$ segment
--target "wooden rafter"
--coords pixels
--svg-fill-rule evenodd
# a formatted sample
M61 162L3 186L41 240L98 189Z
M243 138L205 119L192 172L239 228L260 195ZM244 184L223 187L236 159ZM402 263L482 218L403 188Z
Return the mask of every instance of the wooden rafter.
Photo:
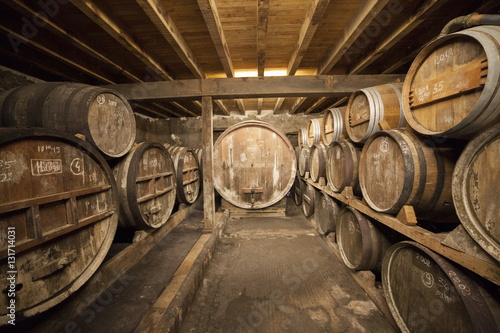
M258 76L263 77L265 69L266 47L267 34L269 13L269 6L270 0L258 0L257 19L257 58L258 72Z
M281 110L282 105L285 99L286 98L280 97L277 101L274 108L273 113L275 113L280 110Z
M308 48L311 41L324 14L329 4L330 0L312 0L307 12L299 34L299 37L288 65L287 72L288 75L294 75L299 67L300 64L305 53Z
M350 71L351 74L358 74L374 62L388 50L412 31L434 13L438 9L448 2L448 0L429 0L423 4L406 20L395 30L388 36L380 42L377 45L373 51L368 54L354 67Z
M315 110L317 108L322 104L324 103L327 98L328 97L321 97L310 107L304 112L304 114L308 114Z

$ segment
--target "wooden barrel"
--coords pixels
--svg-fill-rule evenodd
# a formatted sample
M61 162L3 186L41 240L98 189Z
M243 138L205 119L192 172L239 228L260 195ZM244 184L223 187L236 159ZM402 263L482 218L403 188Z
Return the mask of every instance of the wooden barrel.
M200 184L200 188L202 187L203 183L203 149L201 148L196 148L198 149L194 149L194 153L195 153L199 168Z
M346 107L341 107L339 108L331 108L326 111L323 116L322 121L322 140L325 145L330 145L334 142L338 140L343 136L346 137L347 133L344 124L344 119L346 111Z
M404 113L409 125L418 132L424 134L468 139L486 129L500 120L500 62L499 58L500 50L500 26L479 26L454 33L433 41L426 46L414 60L405 79L403 90L403 101Z
M158 143L140 143L133 148L120 163L115 166L113 170L119 191L121 216L119 222L119 227L134 229L153 229L158 228L165 224L170 216L175 204L176 192L175 171L173 162L168 152L164 146Z
M327 151L327 147L323 144L316 144L311 148L309 158L309 170L311 179L315 182L318 182L321 177L326 177L326 169Z
M298 206L302 204L302 199L303 193L305 186L305 182L299 178L297 177L294 182L293 189L293 195L295 204Z
M382 261L385 253L390 245L389 240L375 227L374 223L366 216L350 206L346 206L339 213L336 231L336 236L337 242L342 259L346 266L355 270L371 270L380 271L382 266Z
M319 119L311 119L308 124L307 131L307 145L312 148L315 144L319 144L321 142L322 130L322 123L321 125L322 118L317 118Z
M326 171L327 184L332 191L340 193L348 186L352 187L355 194L360 194L359 179L359 175L358 171L361 148L356 147L350 140L339 140L332 143L328 148L327 154Z
M83 134L85 138L106 156L112 158L124 156L131 148L136 138L136 123L132 109L126 99L120 94L110 89L74 83L38 83L13 89L1 94L0 125L10 127L41 127L63 131L72 134Z
M382 280L388 306L397 324L402 332L498 332L499 328L495 322L494 316L481 290L476 283L442 257L416 242L405 241L393 245L388 251L383 261Z
M301 148L299 157L298 162L298 168L300 176L304 177L309 170L310 151L310 147L305 146Z
M471 236L480 246L497 260L500 261L500 228L494 222L500 215L500 204L497 196L500 188L500 175L497 164L500 159L500 123L485 131L469 142L459 159L455 167L453 178L452 191L455 208L462 224Z
M200 192L201 184L201 180L199 166L196 154L192 149L187 147L173 146L166 145L174 164L176 177L177 197L177 202L189 205L195 202Z
M363 197L371 208L380 212L392 214L397 214L404 205L410 205L414 207L417 217L428 218L436 222L457 222L451 194L451 185L453 169L459 154L453 147L437 146L428 138L420 138L408 131L395 129L376 133L368 140L363 148L360 159L359 172L360 185Z
M330 233L335 231L337 223L338 216L341 209L339 203L331 197L325 192L322 191L315 196L314 213L314 218L318 227L320 234L326 235Z
M317 190L316 191L315 187L310 184L305 183L305 185L302 192L302 205L303 211L306 217L309 217L313 215L315 206L314 208L316 194Z
M256 209L270 206L278 202L286 195L293 185L296 174L296 158L294 149L284 133L272 125L258 121L245 121L229 127L217 140L214 147L214 185L220 195L231 204L244 209Z
M17 319L32 316L48 309L61 302L77 290L93 275L104 259L113 241L118 221L118 201L116 184L111 171L104 158L94 147L72 135L45 129L11 129L2 128L0 132L0 233L0 264L2 268L0 275L5 287L11 274L15 274L15 284L4 289L4 294L0 299L0 325L7 324L7 307L12 299L5 290L15 292L15 310ZM15 249L15 263L11 258L12 253L7 248Z
M345 125L348 136L354 142L359 143L363 143L373 134L383 129L398 128L404 126L404 116L402 106L402 98L401 93L402 83L380 85L358 90L351 95L349 99L345 116ZM381 121L385 127L380 126Z
M298 146L301 147L308 146L308 133L306 128L300 128L298 132Z

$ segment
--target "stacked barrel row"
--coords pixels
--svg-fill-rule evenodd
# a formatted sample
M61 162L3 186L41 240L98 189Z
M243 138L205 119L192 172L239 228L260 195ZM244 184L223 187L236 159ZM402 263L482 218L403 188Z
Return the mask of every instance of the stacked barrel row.
M449 229L460 223L474 240L493 258L500 262L500 229L494 221L500 216L500 206L497 199L500 177L496 163L500 156L500 81L499 58L500 27L483 26L458 32L432 42L415 59L403 84L378 86L357 91L350 98L346 109L328 109L322 119L317 119L306 129L307 139L298 156L300 175L316 182L318 170L325 170L324 179L331 190L340 194L347 186L371 208L378 212L395 215L405 206L412 206L421 226L439 229ZM334 232L342 259L349 268L380 271L388 305L400 329L405 332L440 332L450 330L450 322L456 329L469 332L498 331L497 314L491 311L499 305L483 287L487 281L477 283L453 264L419 243L405 240L402 236L349 206L345 206L301 179L296 179L295 198L297 204L302 204L305 215L314 216L321 233ZM317 167L321 153L313 153L317 150L326 151L326 167Z
M128 102L118 93L109 89L73 83L41 83L20 87L0 93L0 216L1 235L0 244L0 265L16 272L16 311L18 318L29 317L46 310L61 302L85 283L102 263L113 241L117 227L136 229L152 229L161 227L168 219L174 207L176 195L182 187L176 184L176 164L163 144L151 142L136 143L136 126L134 114ZM0 325L6 324L8 319L8 297L0 299ZM15 247L15 263L7 249ZM7 280L7 269L0 272L1 280ZM194 201L196 194L192 193L188 200Z

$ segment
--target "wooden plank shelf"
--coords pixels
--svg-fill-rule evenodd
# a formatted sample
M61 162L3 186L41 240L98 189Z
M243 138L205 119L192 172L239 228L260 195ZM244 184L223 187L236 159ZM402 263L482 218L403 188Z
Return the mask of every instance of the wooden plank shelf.
M336 193L326 186L321 185L312 181L312 179L303 179L308 183L339 201L356 209L366 215L405 236L427 247L435 252L460 265L468 269L482 277L500 286L500 264L480 249L475 249L480 253L464 252L448 246L443 243L449 234L449 232L441 233L434 233L411 223L409 224L393 216L377 212L370 208L361 200L353 196L346 197L342 194Z

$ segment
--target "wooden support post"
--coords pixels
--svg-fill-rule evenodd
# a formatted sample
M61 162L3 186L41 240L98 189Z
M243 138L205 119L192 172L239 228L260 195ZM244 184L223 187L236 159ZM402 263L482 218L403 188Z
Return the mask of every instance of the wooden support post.
M213 178L213 102L212 97L202 97L202 136L203 158L203 194L204 216L205 230L213 230L215 226L215 200Z

